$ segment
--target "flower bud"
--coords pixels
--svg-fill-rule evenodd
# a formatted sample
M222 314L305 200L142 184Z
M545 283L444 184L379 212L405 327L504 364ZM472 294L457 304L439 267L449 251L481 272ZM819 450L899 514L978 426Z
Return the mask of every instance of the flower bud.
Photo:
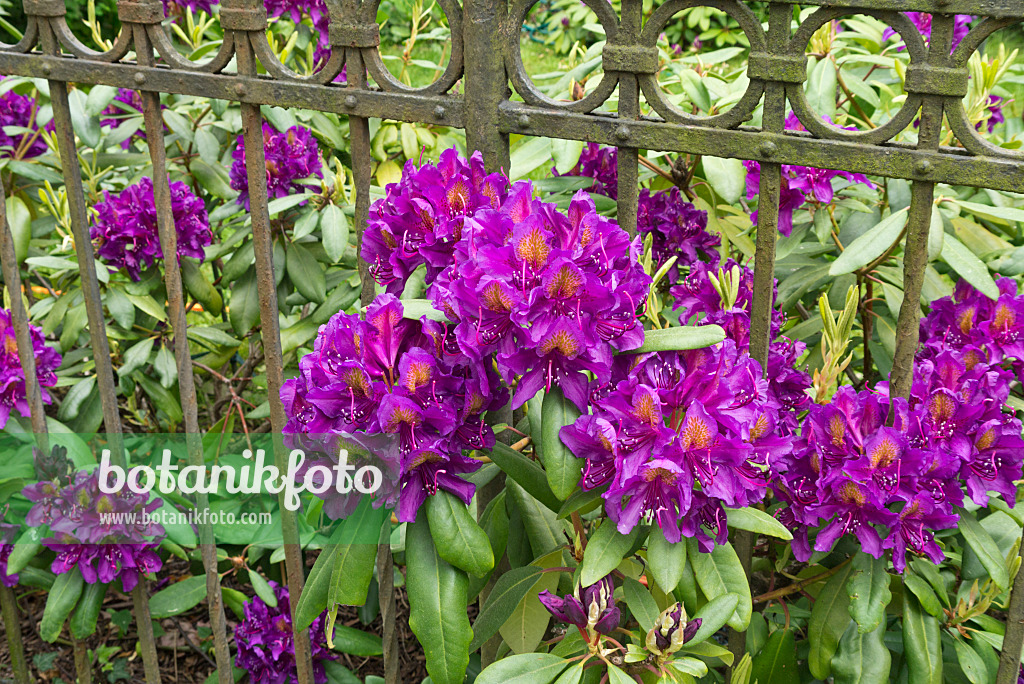
M702 620L698 618L688 622L685 610L681 603L677 603L662 612L656 620L653 627L648 633L646 640L647 650L657 655L664 656L676 652L686 643L691 640L701 625Z

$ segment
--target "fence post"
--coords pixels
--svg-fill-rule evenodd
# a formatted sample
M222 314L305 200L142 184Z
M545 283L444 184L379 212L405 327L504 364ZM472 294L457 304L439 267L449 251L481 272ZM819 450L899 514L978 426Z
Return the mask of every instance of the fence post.
M470 151L479 150L483 155L486 168L490 172L504 171L508 174L510 167L509 136L500 130L498 110L501 103L508 99L510 93L505 66L505 33L512 34L519 31L519 27L507 26L507 6L503 0L465 0L463 9L464 35L464 93L467 145Z
M268 205L267 178L261 105L244 102L246 91L244 83L238 83L236 92L241 104L243 131L258 292L260 306L261 336L264 352L275 464L281 473L287 470L286 456L282 436L287 421L280 393L283 382L283 359L280 335L279 311L273 261L273 247ZM296 612L305 580L296 514L285 507L286 494L282 488L279 499L287 581L289 591L298 684L314 684L308 630L297 628ZM248 29L237 29L234 35L239 76L253 78L258 75L257 62ZM260 17L258 34L266 28L266 11L261 0L230 0L224 4L244 13L247 18Z

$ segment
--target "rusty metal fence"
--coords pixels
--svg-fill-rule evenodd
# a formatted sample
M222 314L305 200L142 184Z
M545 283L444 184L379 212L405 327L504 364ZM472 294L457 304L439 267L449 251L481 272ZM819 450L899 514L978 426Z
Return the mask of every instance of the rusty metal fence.
M410 88L393 77L381 60L377 14L381 0L329 0L331 58L315 75L301 77L279 62L266 37L267 16L262 0L222 0L219 14L225 40L216 56L196 64L175 50L165 26L162 0L118 0L121 31L110 51L97 52L80 43L67 25L65 0L23 0L28 27L17 45L0 45L0 73L48 80L107 434L122 433L68 93L69 84L99 84L141 91L149 149L184 421L192 464L203 462L197 406L167 174L160 92L230 100L241 104L272 430L279 438L286 420L279 394L283 375L260 106L269 104L338 113L349 118L357 240L368 217L371 177L370 117L465 128L469 150L481 150L488 170L508 169L510 133L590 141L619 147L618 218L625 229L635 234L638 197L638 150L646 149L756 160L762 165L750 354L766 365L782 164L823 167L912 181L904 262L905 296L900 310L891 382L899 395L909 395L935 184L944 183L1024 192L1024 151L999 148L983 138L969 121L961 99L968 93L968 60L989 35L1024 20L1022 0L805 0L799 4L819 7L793 32L793 1L770 2L766 26L741 0L669 0L643 22L642 0L622 0L619 14L607 0L582 0L596 15L608 38L602 55L605 78L579 101L552 101L529 79L520 50L521 27L538 0L439 0L451 29L451 59L441 76L426 88ZM883 126L863 131L841 130L824 122L806 101L807 47L815 31L832 20L851 14L871 15L893 28L904 41L910 57L902 109ZM731 110L698 118L668 102L658 83L658 36L677 13L699 5L721 10L737 21L750 43L747 90ZM220 684L233 682L212 532L208 525L199 530ZM295 517L281 506L287 577L294 612L304 579ZM147 683L160 680L144 582L133 593ZM396 681L393 598L389 580L380 583L388 683ZM19 297L11 297L13 319L26 378L36 377L27 314ZM3 216L1 252L4 280L14 293L22 287L11 233ZM1010 619L1003 650L1004 668L1017 670L1024 624ZM308 640L298 631L295 637L300 684L312 683ZM46 425L39 387L28 383L34 432L45 436ZM981 17L966 37L952 50L955 13ZM933 13L929 45L902 11ZM1016 578L1010 615L1024 611L1024 581ZM391 579L390 548L384 544L377 559L380 577ZM363 304L373 297L373 282L365 264L360 264ZM893 141L919 119L916 145ZM787 110L793 110L807 132L785 131ZM618 88L617 115L598 110ZM743 125L763 102L761 128ZM959 145L942 146L944 118ZM24 660L15 673L28 681ZM641 96L653 113L642 115ZM344 67L347 82L334 82ZM521 101L511 99L510 84Z

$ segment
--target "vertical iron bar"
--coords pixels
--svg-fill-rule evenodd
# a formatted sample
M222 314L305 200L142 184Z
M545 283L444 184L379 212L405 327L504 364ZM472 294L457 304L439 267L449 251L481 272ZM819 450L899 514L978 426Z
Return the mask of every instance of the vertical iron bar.
M489 172L510 171L509 137L498 128L498 108L510 95L504 59L505 46L504 31L520 31L520 26L503 28L507 21L507 3L490 0L465 0L463 9L465 84L464 92L467 145L470 150L478 150L483 154L485 166Z
M26 660L15 596L12 589L0 583L0 614L2 614L5 634L11 659L12 668L16 684L30 684L31 681Z
M102 300L96 270L96 264L88 227L87 208L71 115L67 83L50 79L49 83L52 109L74 240L94 357L97 384L99 389L104 422L113 462L122 467L127 466L121 435L122 430L117 403L117 393L106 334ZM151 620L149 615L145 581L143 577L132 592L147 683L159 684L160 678ZM52 55L59 55L59 47L49 23L39 27L45 53Z
M639 151L636 147L619 147L617 155L617 218L619 225L633 238L637 233L637 219L639 187L638 161ZM618 76L618 117L619 123L615 135L622 140L627 140L630 136L629 122L639 119L639 84L636 74L621 72ZM642 0L623 0L621 5L620 40L627 44L638 43L642 20Z
M368 265L361 257L362 242L369 215L371 175L371 147L368 118L349 116L349 126L351 145L351 160L355 190L355 214L357 258L357 265L361 283L360 302L363 307L369 305L375 297L376 286ZM382 524L377 548L376 565L378 585L378 601L382 622L382 655L384 663L385 684L398 684L399 680L396 617L397 608L394 589L393 558L390 543L391 522L389 516ZM346 54L346 86L353 91L365 90L367 86L367 76L362 52L356 49L347 49ZM351 0L344 5L347 16L353 16L358 8Z
M781 164L763 161L760 164L760 175L753 292L751 307L750 356L760 363L763 373L767 374L774 292L774 274L781 188ZM762 130L780 135L785 130L786 100L783 83L770 82L766 84L762 118ZM790 39L791 6L773 2L769 7L768 52L772 54L783 54ZM745 575L749 578L755 534L745 531L737 531L734 535L735 548ZM746 651L746 633L730 629L728 646L738 663ZM774 145L764 144L760 151L767 157L774 151ZM731 682L731 670L726 680Z
M164 276L178 377L178 382L190 465L204 467L204 457L199 429L197 400L190 346L187 336L187 320L181 274L177 253L177 237L171 199L159 92L140 91L147 142L151 156L153 189L158 229L164 264ZM233 678L226 629L226 621L217 563L215 540L211 524L204 516L199 524L200 547L207 587L207 597L219 684L232 684ZM142 66L153 66L155 62L153 46L147 32L151 27L137 25L134 30L137 59ZM196 505L201 512L209 509L208 495L201 491L196 493ZM156 24L151 30L164 30Z
M242 102L241 108L258 292L261 317L261 335L264 351L275 463L281 473L287 470L286 456L282 437L286 418L280 393L283 382L283 359L280 336L279 311L273 262L273 247L268 206L267 179L262 116L259 105ZM296 513L287 509L285 503L286 495L283 488L279 495L282 533L285 551L285 564L290 598L298 684L314 684L308 629L298 629L296 613L305 579L297 523ZM256 58L248 33L239 32L235 38L238 74L251 77L257 76Z

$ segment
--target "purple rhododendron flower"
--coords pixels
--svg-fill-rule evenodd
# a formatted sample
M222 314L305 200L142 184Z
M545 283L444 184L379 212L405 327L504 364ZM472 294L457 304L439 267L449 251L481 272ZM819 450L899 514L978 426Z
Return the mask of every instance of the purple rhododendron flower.
M0 156L18 159L26 159L39 156L48 151L48 146L39 134L39 129L36 119L38 104L34 98L16 93L13 89L0 94ZM49 132L54 132L54 125L52 119L43 129Z
M874 188L874 184L862 174L830 169L788 165L782 165L780 201L778 224L779 231L787 237L791 234L793 226L793 213L805 203L826 205L831 203L834 196L833 179L840 177L845 179L851 184L859 183ZM746 196L749 201L759 194L760 166L757 161L743 161L747 170L746 183ZM800 131L805 130L794 112L790 112L785 121L786 130ZM752 221L756 224L758 212L751 214ZM848 126L845 130L857 130Z
M589 194L581 190L572 198L566 216L553 204L533 199L530 183L516 183L499 211L486 209L465 220L462 238L456 246L454 262L437 278L428 292L436 308L454 322L458 345L470 358L483 359L495 353L498 371L508 383L519 376L512 404L516 409L542 388L558 386L581 411L587 407L587 371L603 382L609 377L613 349L628 350L642 345L643 331L635 312L644 305L651 280L639 263L640 237L632 240L616 223L599 215Z
M253 684L280 684L297 681L297 668L295 659L289 591L273 581L268 581L278 604L272 608L259 597L255 596L244 604L244 620L235 627L235 637L237 648L235 665L245 670ZM324 662L337 657L327 646L326 611L314 619L309 628L309 639L315 684L324 684L327 680Z
M187 10L190 9L194 12L202 11L209 15L213 14L213 6L218 4L218 0L163 0L165 15L169 17L176 15L185 15Z
M43 540L43 544L55 552L56 557L51 566L52 573L63 574L78 568L87 583L109 583L121 579L124 591L129 592L135 587L141 574L159 571L162 566L155 541L164 536L164 529L150 518L143 519L162 505L159 499L150 499L149 494L136 494L127 488L115 494L105 494L100 490L98 470L91 473L79 471L66 483L45 480L26 487L21 493L34 504L26 517L26 524L33 526L47 524L54 536Z
M8 574L8 559L14 548L14 543L19 527L16 525L0 522L0 585L7 587L13 587L17 585L19 580L18 573Z
M599 635L608 635L618 627L621 619L620 610L615 603L612 575L608 575L593 584L586 587L577 586L574 592L563 597L559 597L546 590L540 592L538 599L557 620L576 627L588 644L593 644Z
M683 536L695 538L705 552L726 541L728 532L723 506L744 507L762 500L767 489L767 466L792 450L792 438L778 430L780 405L772 397L759 365L729 339L713 347L683 352L663 352L636 357L617 357L611 382L593 389L591 412L560 431L561 439L577 457L585 459L580 486L586 490L608 485L604 495L606 512L622 534L628 533L643 519L651 519L674 544Z
M97 216L90 235L96 244L96 257L115 268L124 268L132 280L140 281L142 269L150 267L162 257L157 224L157 214L154 200L152 179L146 177L116 194L104 191L105 200L96 205ZM185 256L201 260L205 258L204 247L212 242L212 234L205 206L185 182L170 182L172 210L177 236L177 250L179 258Z
M18 353L18 346L10 311L6 309L0 309L0 368L0 429L6 426L12 411L16 411L23 417L29 417L31 413L26 394L25 378ZM30 333L36 366L36 372L44 404L49 404L52 400L46 388L55 386L57 379L55 372L60 366L62 358L59 352L46 344L42 331L39 327L30 324Z
M641 235L652 234L652 252L658 268L674 255L678 261L667 274L670 283L677 279L679 266L691 266L699 261L706 261L712 268L718 265L720 258L717 248L721 243L720 237L707 231L707 212L696 208L693 204L684 200L678 188L673 188L667 191L655 192L645 189L640 192L638 204L637 229Z
M988 133L993 133L996 125L1006 122L1002 109L1002 98L996 95L990 94L988 98L988 104L986 108L986 120L977 124L976 127L979 131L983 123L986 125Z
M613 147L603 147L593 142L588 142L584 147L577 165L564 175L569 176L587 177L594 179L594 184L589 190L609 197L617 200L617 149ZM554 176L561 176L554 167L551 170Z
M905 14L918 30L927 43L930 39L932 31L932 15L924 12L906 12ZM963 39L970 31L970 24L972 17L968 15L956 15L954 19L953 37L951 47L954 51ZM883 32L882 36L883 40L888 40L894 37L898 37L898 33L891 27L887 27ZM902 44L897 48L900 52L907 48Z
M264 146L267 174L268 200L285 197L291 194L318 190L317 186L300 182L311 177L323 178L322 162L316 141L309 130L299 125L294 126L283 132L278 132L264 121L263 126ZM232 154L234 161L229 175L231 187L240 193L236 202L250 209L247 171L243 136L239 136L236 149Z
M363 240L361 256L369 265L374 278L392 294L400 297L408 279L418 266L426 265L425 284L430 286L441 271L452 263L455 245L461 239L465 220L484 208L498 209L507 197L509 180L500 174L486 174L481 153L477 152L467 161L452 147L442 152L438 165L424 164L418 168L411 159L406 162L401 181L387 186L385 198L377 201L370 207L369 218Z
M494 443L493 429L484 422L484 414L505 404L507 397L490 366L464 356L454 346L454 336L445 326L429 320L404 320L402 303L392 295L382 294L368 307L365 321L351 314L337 313L319 332L313 353L300 359L300 376L285 383L281 393L289 419L284 432L315 442L320 439L323 452L336 453L337 438L354 442L381 459L386 469L385 495L378 499L377 505L398 503L398 519L411 523L426 497L443 488L468 504L476 487L458 475L479 469L480 462L462 455L464 450L490 448ZM344 501L336 510L342 515L352 503Z

